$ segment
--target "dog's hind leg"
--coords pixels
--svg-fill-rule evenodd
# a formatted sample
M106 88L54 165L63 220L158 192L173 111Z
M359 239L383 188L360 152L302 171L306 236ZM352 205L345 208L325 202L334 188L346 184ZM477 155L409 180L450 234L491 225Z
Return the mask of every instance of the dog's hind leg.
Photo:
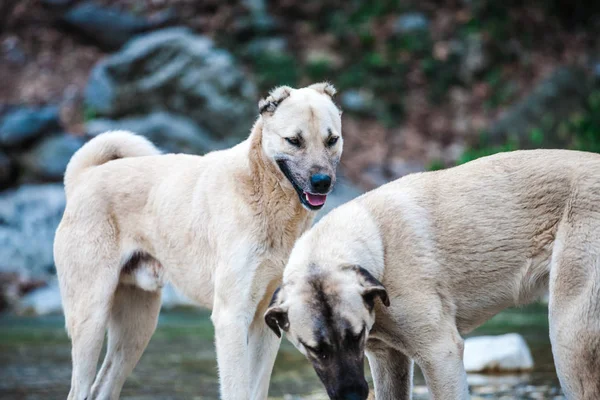
M600 225L593 226L595 219L588 215L586 218L569 220L559 229L552 258L550 277L550 299L549 310L551 342L559 380L567 398L582 400L600 399Z
M119 284L113 300L108 325L108 339L107 352L101 369L93 386L91 400L114 400L118 399L123 385L127 377L135 367L155 330L158 318L160 307L161 291L147 291L132 285Z
M95 377L98 359L101 351L113 297L119 281L120 260L116 229L112 221L102 217L98 218L96 209L86 208L76 218L67 210L57 230L54 245L54 254L67 330L71 338L72 352L72 380L68 400L90 400L90 391Z
M103 342L113 294L118 282L118 264L111 268L109 266L92 264L88 260L87 264L83 263L67 264L63 263L57 264L67 328L71 338L72 346L72 376L71 387L68 398L70 400L81 400L90 399L90 392L96 371L98 360ZM73 263L74 256L69 263Z

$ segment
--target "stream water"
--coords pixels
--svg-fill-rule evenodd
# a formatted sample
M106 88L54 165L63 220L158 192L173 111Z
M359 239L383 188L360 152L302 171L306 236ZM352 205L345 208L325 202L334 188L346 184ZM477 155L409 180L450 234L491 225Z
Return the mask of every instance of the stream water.
M218 399L217 371L213 341L213 330L207 312L195 310L181 310L161 313L159 326L135 371L126 382L121 398L129 400L149 400ZM25 317L2 315L0 319L0 399L28 400L49 399L65 399L68 392L70 379L70 345L64 330L63 316ZM531 373L512 375L469 375L469 382L474 399L563 399L554 369L548 336L547 314L544 307L536 305L525 308L508 310L498 315L473 334L499 334L509 332L519 332L524 336L531 348L536 368ZM327 398L318 379L307 360L284 339L276 363L271 382L270 399L301 400L314 400ZM415 372L414 400L428 399L427 390L419 370Z

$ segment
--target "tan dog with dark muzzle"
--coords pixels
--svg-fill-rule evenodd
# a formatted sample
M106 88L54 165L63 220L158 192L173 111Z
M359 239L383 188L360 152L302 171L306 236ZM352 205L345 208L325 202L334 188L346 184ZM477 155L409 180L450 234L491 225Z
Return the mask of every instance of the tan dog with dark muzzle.
M383 186L334 210L298 240L290 256L281 289L276 292L265 318L268 325L279 335L282 328L295 346L308 357L333 400L362 400L367 398L368 388L364 378L363 363L365 350L370 363L377 400L410 399L413 359L423 370L432 400L468 399L468 388L462 360L463 342L461 335L472 330L505 308L531 302L550 289L550 333L554 357L561 384L567 397L574 400L600 400L600 155L590 153L556 150L537 150L506 153L484 158L452 169L411 175Z
M191 299L212 310L222 398L228 400L265 399L279 341L264 324L263 315L274 290L280 283L284 265L295 241L311 224L315 212L322 207L335 181L335 171L342 152L340 112L331 99L336 89L322 82L299 90L281 86L259 103L260 114L248 139L235 147L203 156L179 155L160 155L154 146L143 138L126 132L110 132L94 138L75 154L68 166L65 178L67 206L56 235L54 250L67 327L72 341L73 372L69 400L117 399L127 375L133 370L155 329L160 306L161 286L169 281ZM106 359L96 377L96 366L107 327L108 341Z

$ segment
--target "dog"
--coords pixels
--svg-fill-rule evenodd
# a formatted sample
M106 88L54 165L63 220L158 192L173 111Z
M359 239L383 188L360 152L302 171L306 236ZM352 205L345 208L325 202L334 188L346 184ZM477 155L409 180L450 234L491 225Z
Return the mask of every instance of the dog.
M264 324L263 317L275 288L280 284L284 267L294 242L311 224L316 211L322 207L335 182L336 170L342 151L341 113L333 100L335 88L326 82L302 88L278 87L259 103L259 115L247 140L229 149L198 156L177 154L162 155L147 139L122 131L101 134L87 143L72 157L65 174L67 206L55 236L54 252L67 329L72 342L73 372L69 400L117 399L125 380L137 363L156 327L162 287L168 281L189 298L212 311L211 319L214 324L221 396L225 400L265 399L279 342ZM108 333L107 353L97 377L96 366L106 329Z
M561 386L568 399L600 399L600 155L566 150L532 150L497 154L446 170L409 175L374 190L332 211L299 239L292 251L284 273L282 286L276 291L265 317L266 324L280 337L282 329L288 338L312 363L330 398L337 400L364 400L368 392L363 369L365 352L372 372L377 400L411 399L413 360L422 368L432 400L469 398L466 375L463 365L463 334L472 330L505 308L530 303L549 291L549 315L552 349Z

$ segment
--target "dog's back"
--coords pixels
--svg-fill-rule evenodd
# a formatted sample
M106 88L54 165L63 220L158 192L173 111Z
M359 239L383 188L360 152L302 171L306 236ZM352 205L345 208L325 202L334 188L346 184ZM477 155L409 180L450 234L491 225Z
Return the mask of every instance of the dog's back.
M554 150L535 150L499 154L446 170L410 175L368 193L361 200L379 221L385 243L389 251L402 253L401 244L397 239L406 235L416 238L412 246L420 246L419 254L428 254L431 263L443 270L450 290L461 293L457 298L457 320L464 330L469 330L504 307L527 303L544 292L548 286L551 260L559 226L569 223L569 216L577 215L592 221L600 228L600 214L596 212L600 204L600 156L590 153ZM489 306L489 312L474 311L469 303L476 297L485 310Z

